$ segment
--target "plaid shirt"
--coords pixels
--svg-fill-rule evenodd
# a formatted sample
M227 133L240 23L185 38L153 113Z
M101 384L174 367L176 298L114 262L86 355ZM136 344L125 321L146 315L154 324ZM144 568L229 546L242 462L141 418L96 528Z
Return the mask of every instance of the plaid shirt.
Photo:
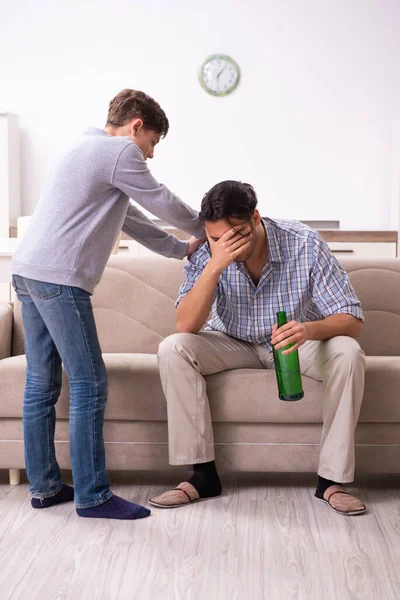
M303 322L320 320L334 314L343 313L352 315L363 321L363 314L360 302L343 268L331 253L327 245L318 233L299 222L279 220L263 219L268 241L268 259L263 269L258 285L255 285L243 264L234 263L224 270L219 279L213 302L211 318L207 324L206 331L218 331L238 339L255 344L261 344L271 352L271 335L278 311L286 311L288 319ZM185 279L180 289L176 305L188 294L198 280L211 257L208 243L204 243L190 256L185 268Z

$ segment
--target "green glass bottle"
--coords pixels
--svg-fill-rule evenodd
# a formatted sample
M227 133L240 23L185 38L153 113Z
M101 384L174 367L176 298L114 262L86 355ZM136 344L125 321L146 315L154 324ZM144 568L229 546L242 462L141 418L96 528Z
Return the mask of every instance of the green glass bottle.
M285 355L281 352L290 348L295 344L291 344L278 350L273 349L276 374L280 399L286 401L294 401L302 399L304 395L302 384L298 351ZM278 328L286 324L287 320L286 312L282 311L277 313L277 322Z

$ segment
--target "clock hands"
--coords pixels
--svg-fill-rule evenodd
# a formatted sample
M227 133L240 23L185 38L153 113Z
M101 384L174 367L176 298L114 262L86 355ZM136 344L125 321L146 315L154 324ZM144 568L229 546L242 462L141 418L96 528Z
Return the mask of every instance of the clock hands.
M217 79L219 83L219 78L220 76L227 67L227 65L225 65L221 71L217 74Z
M240 75L240 71L238 65L228 56L215 54L207 58L202 65L199 71L199 79L201 84L207 93L216 96L223 96L232 92L237 86Z

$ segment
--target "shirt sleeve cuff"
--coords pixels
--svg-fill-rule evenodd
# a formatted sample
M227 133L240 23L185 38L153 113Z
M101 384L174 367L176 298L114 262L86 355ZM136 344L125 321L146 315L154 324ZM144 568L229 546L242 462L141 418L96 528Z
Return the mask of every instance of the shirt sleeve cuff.
M351 315L355 317L364 323L364 316L363 311L359 308L355 306L343 306L345 307L341 307L333 313L332 314L331 316L335 314L347 314Z

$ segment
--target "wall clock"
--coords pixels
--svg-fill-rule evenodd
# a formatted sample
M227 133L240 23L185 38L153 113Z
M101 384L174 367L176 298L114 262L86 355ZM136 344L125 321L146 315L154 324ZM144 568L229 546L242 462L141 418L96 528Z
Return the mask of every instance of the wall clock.
M220 54L214 54L206 59L202 65L199 72L199 79L202 86L209 94L216 96L224 96L230 93L237 87L240 77L240 69L236 62L228 56Z

